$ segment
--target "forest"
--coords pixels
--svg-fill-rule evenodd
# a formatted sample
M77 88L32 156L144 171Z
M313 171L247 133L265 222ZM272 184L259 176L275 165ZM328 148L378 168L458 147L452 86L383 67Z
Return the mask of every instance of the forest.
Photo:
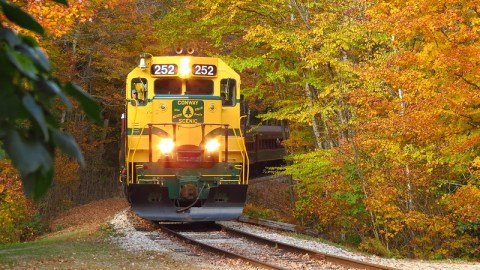
M243 91L250 107L262 112L260 116L264 121L283 120L288 122L291 137L283 143L288 150L287 166L277 169L279 173L290 175L294 178L295 219L329 237L384 256L434 259L451 258L480 259L480 2L469 0L403 0L346 0L342 1L286 0L255 1L249 0L148 0L70 0L67 7L59 1L33 0L0 0L2 11L14 4L30 14L45 29L43 34L13 25L8 17L2 16L1 25L33 38L51 61L53 75L63 83L72 81L100 103L102 119L94 123L85 116L94 109L80 109L85 105L80 97L68 111L62 100L55 100L49 109L60 130L68 132L76 141L83 154L85 166L81 166L79 154L72 150L69 156L57 150L53 162L53 181L45 196L33 201L24 195L20 179L11 162L6 159L0 161L0 243L29 240L40 232L45 220L72 206L120 194L118 182L118 156L120 116L124 108L125 75L135 66L139 54L145 52L157 55L167 54L176 46L193 47L203 55L220 57L241 74ZM75 88L67 83L66 92L75 93ZM0 42L3 51L7 38L2 38ZM8 111L0 108L0 116Z

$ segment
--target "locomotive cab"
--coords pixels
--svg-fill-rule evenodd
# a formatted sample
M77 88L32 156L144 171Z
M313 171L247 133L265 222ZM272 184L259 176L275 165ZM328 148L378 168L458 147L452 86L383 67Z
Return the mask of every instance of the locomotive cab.
M240 76L220 59L211 57L198 57L188 54L156 57L148 54L141 54L138 66L128 74L126 84L125 123L122 128L123 143L121 152L125 170L122 179L127 197L134 212L141 217L152 220L165 221L206 221L235 219L242 213L247 191L249 162L243 135L240 128Z

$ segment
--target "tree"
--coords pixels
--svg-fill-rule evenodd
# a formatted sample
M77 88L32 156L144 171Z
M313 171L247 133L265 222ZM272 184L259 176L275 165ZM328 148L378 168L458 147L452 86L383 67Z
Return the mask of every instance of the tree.
M52 75L52 69L47 56L32 37L16 33L2 22L0 26L0 86L1 90L0 95L0 141L8 156L20 173L25 193L29 196L38 199L46 192L51 183L53 176L53 162L56 148L83 164L84 158L78 146L72 136L62 131L52 107L58 99L67 108L71 108L72 104L68 96L79 103L87 115L97 122L101 122L100 106L86 93L72 82L63 83ZM5 16L10 22L40 35L44 35L44 28L28 14L15 5L4 0L0 0L0 5ZM62 0L53 1L66 5L66 1Z
M364 246L368 245L369 239L409 256L451 256L455 254L475 255L473 245L480 240L475 230L479 227L478 210L466 205L479 203L480 163L480 108L479 11L478 1L348 1L332 2L280 0L266 1L189 1L181 2L190 8L169 13L160 23L167 27L158 31L167 42L205 42L210 52L215 51L242 73L242 90L249 96L250 104L265 110L264 119L287 119L293 135L287 143L295 153L291 158L293 164L285 170L298 178L297 214L304 220L332 234L342 233L366 240ZM185 25L181 21L193 21Z

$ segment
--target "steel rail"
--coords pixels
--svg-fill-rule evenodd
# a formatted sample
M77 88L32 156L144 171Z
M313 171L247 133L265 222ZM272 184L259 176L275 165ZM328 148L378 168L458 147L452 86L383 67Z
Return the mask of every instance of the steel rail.
M247 238L252 241L273 247L285 250L286 251L298 254L308 254L309 256L318 260L321 260L335 264L358 269L379 270L394 270L395 268L379 265L374 264L343 257L332 255L311 250L292 245L287 244L265 238L260 236L235 229L218 224L225 232L239 236Z
M179 239L186 241L187 243L199 246L203 249L211 252L217 254L233 259L240 259L249 263L253 265L253 266L257 266L262 267L268 269L283 270L287 270L287 268L283 268L279 266L260 261L252 258L249 258L245 256L233 253L229 251L225 250L203 243L192 238L186 236L176 231L171 229L164 225L160 225L160 229L165 232Z

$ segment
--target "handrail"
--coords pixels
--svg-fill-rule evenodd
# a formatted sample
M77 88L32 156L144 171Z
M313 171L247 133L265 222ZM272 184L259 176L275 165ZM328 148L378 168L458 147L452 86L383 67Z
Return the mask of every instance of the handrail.
M237 144L239 147L242 156L243 162L244 160L242 167L242 176L243 174L242 181L243 184L248 184L249 172L249 162L248 153L245 145L245 141L243 139L243 144L238 141L238 137L242 138L243 136L241 129L241 127L239 130L240 136L237 135L235 129L233 129L234 134L237 139ZM243 116L239 118L241 119L242 117L246 117L244 116Z
M137 143L135 147L134 149L133 147L133 153L131 157L131 163L132 169L133 171L133 167L134 157L138 148L138 146L140 142L141 137L140 137L143 133L145 128L145 124L141 129L139 137L137 139ZM129 173L127 169L127 178ZM133 178L132 176L132 182L131 182L133 185ZM128 152L130 153L130 147ZM133 134L133 129L132 131L132 136ZM128 163L128 158L127 161ZM138 179L138 174L137 177ZM129 165L128 167L130 167Z
M144 125L141 129L136 142L137 142L134 148L128 147L126 147L126 159L125 159L127 164L126 173L126 178L127 184L129 183L133 184L134 180L132 176L131 182L127 181L130 179L130 174L132 170L133 172L133 167L134 157L138 148L139 143L140 145L141 136L143 135L146 125ZM138 107L139 107L137 103L135 103L134 116L133 122L131 123L136 123L137 117ZM126 137L126 143L128 146L128 140L129 136L128 131L128 118L126 118L126 120L125 124L127 128ZM130 135L134 135L134 129L135 129L132 125L132 134ZM133 153L130 159L130 153L133 148ZM151 109L153 108L153 103L150 103ZM130 166L132 166L132 168L130 171ZM146 106L142 107L146 109Z
M126 163L126 180L127 184L129 184L130 174L130 164L129 160L131 148L129 147L126 147L126 159L125 157ZM127 131L125 135L126 136L125 140L126 146L128 146L128 140L129 136L128 131L128 114L126 114L125 125L127 129ZM137 122L136 121L137 116L138 106L135 106L133 123ZM134 129L132 126L132 134L133 136ZM131 183L133 183L133 177L131 180ZM128 104L127 106L127 111L128 109ZM132 158L132 163L133 161L133 156ZM137 145L138 147L138 142ZM133 171L133 166L132 169Z

